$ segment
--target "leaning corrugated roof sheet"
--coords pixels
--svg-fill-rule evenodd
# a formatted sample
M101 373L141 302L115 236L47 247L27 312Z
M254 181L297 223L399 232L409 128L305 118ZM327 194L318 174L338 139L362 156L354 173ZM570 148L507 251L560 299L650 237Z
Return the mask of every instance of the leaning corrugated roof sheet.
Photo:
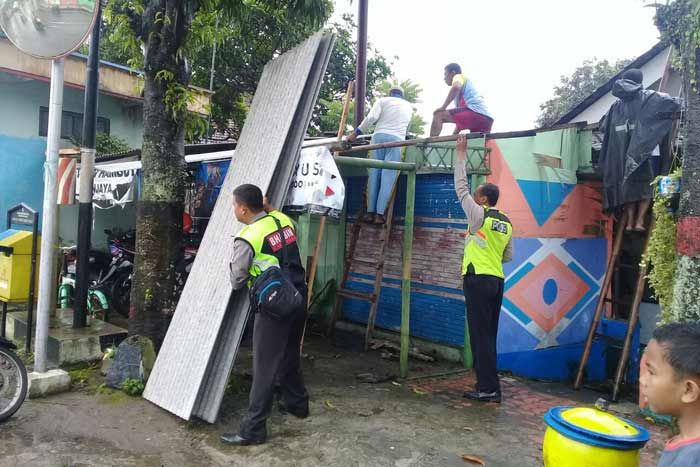
M232 236L243 227L235 219L232 207L232 190L243 182L257 184L272 202L280 206L286 195L302 142L329 58L334 36L318 33L294 49L278 57L266 65L238 143L232 169L228 171L196 259L144 393L145 398L184 419L198 418L213 423L216 419L249 311L247 290L232 293L227 266L233 250Z

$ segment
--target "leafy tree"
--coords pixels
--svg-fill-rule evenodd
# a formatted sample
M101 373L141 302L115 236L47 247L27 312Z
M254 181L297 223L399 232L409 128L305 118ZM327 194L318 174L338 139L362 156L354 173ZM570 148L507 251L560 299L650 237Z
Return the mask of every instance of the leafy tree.
M700 170L700 91L697 86L700 72L700 0L678 0L657 5L656 24L662 34L662 38L667 40L675 46L678 56L675 66L682 71L686 107L682 124L683 138L681 191L676 230L676 252L678 256L675 272L672 302L669 310L665 310L664 317L672 321L700 321L700 237L697 232L700 225L700 215L698 211L700 204L700 179L697 175Z
M607 60L598 60L594 58L584 61L583 65L577 68L571 76L561 76L559 85L554 87L554 96L539 106L541 111L536 123L540 127L552 126L557 120L572 108L577 105L631 62L631 60L621 60L611 63Z
M141 61L144 77L144 129L142 151L142 191L137 206L137 227L136 260L132 291L129 325L129 334L140 334L152 339L156 348L160 347L177 301L177 287L174 266L179 257L182 238L182 215L186 177L184 153L185 127L189 113L186 108L193 97L189 89L191 74L190 63L206 46L219 39L220 28L215 28L217 15L224 21L242 25L259 14L276 14L287 17L289 21L310 21L319 24L328 16L328 2L320 0L109 0L105 17L113 26L112 34L135 66Z
M342 102L349 82L355 80L356 72L356 52L357 48L356 35L357 26L350 15L344 15L341 22L330 25L327 30L336 34L336 40L320 92L319 103L313 113L310 130L315 133L327 133L336 134L343 106ZM389 61L375 48L368 44L366 90L367 88L367 103L371 102L378 95L378 86L392 74ZM349 114L354 116L354 103ZM353 118L349 116L347 122L352 122Z

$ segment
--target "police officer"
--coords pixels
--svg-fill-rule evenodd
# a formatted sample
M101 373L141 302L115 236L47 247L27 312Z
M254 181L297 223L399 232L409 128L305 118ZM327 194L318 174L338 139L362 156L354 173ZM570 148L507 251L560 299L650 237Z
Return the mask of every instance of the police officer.
M498 324L504 289L504 275L502 263L512 260L512 224L504 213L494 208L499 198L499 189L495 184L487 183L479 186L472 199L467 182L465 159L467 147L467 139L463 134L457 141L457 154L454 172L455 189L461 205L467 216L468 225L467 229L462 269L464 291L471 348L476 372L476 386L474 391L465 392L464 397L473 400L492 402L501 402L501 393L496 364L496 347Z
M279 409L301 418L309 416L308 394L305 388L300 367L300 346L306 315L305 305L302 305L290 320L279 321L263 313L256 313L253 334L253 379L247 415L241 423L239 433L223 433L220 438L223 443L243 446L265 443L267 436L266 422L272 407L276 384L279 384L280 396ZM230 277L234 291L248 285L267 268L282 264L282 251L280 234L275 218L280 222L286 244L289 278L302 296L306 298L307 290L304 270L300 256L294 225L289 217L267 205L259 188L255 185L245 184L234 189L234 210L237 220L246 225L235 238L233 255L230 265Z

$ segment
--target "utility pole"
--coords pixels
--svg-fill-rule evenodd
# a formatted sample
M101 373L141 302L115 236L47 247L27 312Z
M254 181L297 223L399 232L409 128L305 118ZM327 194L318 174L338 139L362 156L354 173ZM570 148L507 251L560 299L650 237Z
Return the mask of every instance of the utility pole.
M78 229L76 279L76 284L74 302L73 328L81 328L87 326L87 304L92 223L92 200L94 176L96 131L98 100L99 72L99 46L102 6L99 0L96 5L97 11L97 16L92 30L86 72L86 78L82 134Z
M356 77L355 84L355 111L354 126L357 127L362 122L365 112L366 88L367 66L367 36L368 14L368 0L359 0L358 5L358 28L357 51Z

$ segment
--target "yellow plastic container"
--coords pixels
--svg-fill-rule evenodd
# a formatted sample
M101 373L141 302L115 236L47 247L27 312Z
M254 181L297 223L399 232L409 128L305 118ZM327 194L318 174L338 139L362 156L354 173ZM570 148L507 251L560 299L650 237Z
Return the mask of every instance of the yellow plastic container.
M9 302L26 302L29 297L29 287L31 263L32 233L27 231L11 229L0 233L0 301ZM40 238L37 238L37 251L35 281L35 291L38 290L38 278L39 252Z
M604 411L593 408L556 407L549 410L544 418L548 426L544 439L543 448L544 466L550 467L639 467L640 456L639 451L649 439L649 433L643 428L627 420L615 416Z

